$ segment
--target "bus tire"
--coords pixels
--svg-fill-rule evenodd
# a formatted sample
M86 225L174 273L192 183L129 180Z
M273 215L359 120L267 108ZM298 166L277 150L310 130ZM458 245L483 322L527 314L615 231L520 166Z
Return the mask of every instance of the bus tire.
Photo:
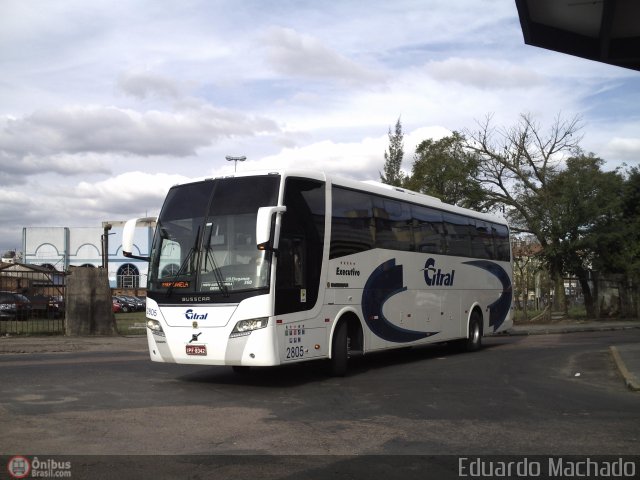
M342 377L346 375L348 362L348 325L346 321L342 321L338 325L335 330L332 342L331 363L331 375Z
M464 350L470 352L479 350L482 346L482 326L481 317L477 311L473 311L470 318L469 327L468 337L464 343Z

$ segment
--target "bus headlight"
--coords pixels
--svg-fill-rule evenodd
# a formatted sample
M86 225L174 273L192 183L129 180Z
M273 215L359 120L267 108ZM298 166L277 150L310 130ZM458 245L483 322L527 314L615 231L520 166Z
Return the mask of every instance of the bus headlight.
M152 333L156 335L165 336L165 334L160 324L157 320L153 320L149 319L147 321L147 327Z
M264 328L268 325L268 317L264 317L260 318L252 319L238 321L230 335L230 337L235 337L240 336L249 335L252 331Z

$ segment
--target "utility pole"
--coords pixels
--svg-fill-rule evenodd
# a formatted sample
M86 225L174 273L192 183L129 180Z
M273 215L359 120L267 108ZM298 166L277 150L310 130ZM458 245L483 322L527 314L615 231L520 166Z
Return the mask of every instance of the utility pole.
M103 223L104 232L102 236L102 265L103 269L108 270L108 259L109 251L108 253L109 244L108 240L109 232L113 226L108 223Z

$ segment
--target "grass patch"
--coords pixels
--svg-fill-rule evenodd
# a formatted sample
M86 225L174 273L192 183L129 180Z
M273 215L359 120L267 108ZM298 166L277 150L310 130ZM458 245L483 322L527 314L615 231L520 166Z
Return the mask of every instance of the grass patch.
M117 313L115 315L117 330L120 335L146 335L146 318L144 310L139 312Z
M568 308L568 317L574 319L585 319L587 318L586 307L583 305L576 305Z
M513 319L515 323L526 323L543 313L543 310L527 310L525 318L525 312L522 310L515 310ZM568 308L567 314L566 318L572 320L583 320L587 319L586 309L584 305L575 305ZM541 317L539 321L543 323L549 322L549 315Z
M57 319L39 319L17 320L2 320L0 323L0 334L19 335L57 335L64 334L64 318Z
M524 310L515 310L514 313L513 319L515 323L522 322L527 322L541 314L544 310L530 310L532 309L526 311L526 317Z
M53 319L3 320L0 321L0 335L64 335L65 318ZM119 313L115 314L116 326L117 332L121 335L146 335L146 322L145 311L137 312Z

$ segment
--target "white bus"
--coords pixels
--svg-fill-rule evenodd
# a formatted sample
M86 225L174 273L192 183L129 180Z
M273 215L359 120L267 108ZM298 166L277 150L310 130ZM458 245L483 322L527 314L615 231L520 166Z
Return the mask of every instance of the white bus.
M317 359L329 359L334 375L345 375L349 357L395 348L455 340L468 350L480 349L482 337L511 327L512 273L508 223L501 217L445 204L436 198L377 183L347 180L316 172L282 171L259 173L245 173L175 186L169 191L158 218L150 258L146 308L148 344L152 361L207 365L231 365L237 370L253 366L272 366ZM125 225L123 248L126 256L134 257L133 232L138 218Z

